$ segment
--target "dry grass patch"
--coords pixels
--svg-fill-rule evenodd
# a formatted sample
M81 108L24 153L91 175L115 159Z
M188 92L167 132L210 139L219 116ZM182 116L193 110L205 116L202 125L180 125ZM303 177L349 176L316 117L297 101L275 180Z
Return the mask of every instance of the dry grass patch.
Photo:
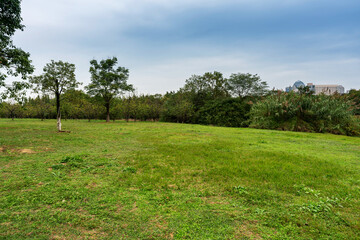
M204 202L204 203L212 205L226 205L230 204L229 201L225 200L228 198L217 196L212 196L208 197L201 197L201 198Z
M256 230L254 224L256 224L256 222L244 222L238 227L236 227L235 232L235 239L242 239L246 238L254 240L264 239L259 235L261 234L256 233Z

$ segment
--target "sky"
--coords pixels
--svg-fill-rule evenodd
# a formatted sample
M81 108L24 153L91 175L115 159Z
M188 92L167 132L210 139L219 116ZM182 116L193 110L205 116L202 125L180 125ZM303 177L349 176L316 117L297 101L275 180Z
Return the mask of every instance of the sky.
M226 78L232 73L247 73L258 74L271 88L282 89L293 84L297 79L306 83L323 84L341 84L348 90L353 88L360 89L360 0L354 0L196 0L59 0L55 1L43 0L22 0L23 24L27 27L21 32L17 32L13 38L15 45L30 53L32 61L36 69L35 74L41 74L44 65L52 60L61 60L76 64L76 79L86 85L90 82L89 61L93 59L100 60L114 56L118 58L119 65L129 69L130 75L128 82L134 85L138 93L151 94L177 90L184 85L185 81L194 74L202 74L206 72L221 71Z

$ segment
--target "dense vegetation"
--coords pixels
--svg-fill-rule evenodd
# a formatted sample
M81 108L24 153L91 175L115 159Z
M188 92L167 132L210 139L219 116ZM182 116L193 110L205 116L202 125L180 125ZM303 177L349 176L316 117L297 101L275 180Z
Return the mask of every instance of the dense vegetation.
M288 130L293 131L326 132L330 133L350 135L360 135L360 126L358 122L353 116L352 104L341 96L336 95L332 96L305 94L300 94L292 92L287 94L285 93L278 92L278 94L270 95L259 101L251 108L250 117L251 126L259 128Z
M220 94L211 93L215 89L209 89L201 91L192 86L190 90L185 87L176 92L170 92L164 95L137 95L133 93L127 96L111 98L110 105L104 105L103 97L91 96L80 90L70 89L63 94L61 113L64 119L103 119L107 118L112 120L121 119L136 121L159 121L237 127L250 127L282 130L329 133L351 135L356 135L360 134L359 120L353 116L359 113L359 99L356 93L360 92L353 90L348 94L331 96L323 95L313 95L309 92L299 93L286 93L279 91L269 91L263 95L244 96L232 97L226 89ZM11 118L30 118L51 119L57 117L56 110L57 101L47 94L33 98L28 98L16 103L4 102L0 105L0 117Z

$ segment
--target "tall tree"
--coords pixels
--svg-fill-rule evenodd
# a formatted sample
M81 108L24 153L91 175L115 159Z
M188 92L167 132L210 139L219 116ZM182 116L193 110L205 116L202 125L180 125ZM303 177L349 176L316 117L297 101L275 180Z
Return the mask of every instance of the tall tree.
M268 86L266 82L261 80L260 75L259 77L256 73L255 75L248 73L238 73L234 74L231 74L231 75L228 80L230 92L235 96L238 97L250 96L248 95L255 96L264 95L267 91Z
M182 90L190 95L195 108L196 111L208 101L217 99L221 99L229 96L227 80L224 78L222 73L215 71L212 73L208 72L201 76L199 75L194 75L186 80L186 84Z
M0 69L4 69L6 71L0 73L0 87L5 86L5 80L9 75L14 76L21 75L24 80L28 74L30 74L34 71L34 67L31 65L31 61L29 59L30 54L15 46L12 41L11 38L14 34L16 30L23 30L25 26L21 24L22 19L20 13L21 13L20 0L1 0L0 3Z
M76 81L75 74L75 65L67 62L59 61L55 62L53 59L50 63L46 64L43 70L44 73L42 75L36 76L30 78L30 82L35 85L34 91L38 92L41 91L41 92L54 94L56 100L57 122L57 127L58 131L61 131L61 105L62 95L65 91L76 88L80 83Z
M360 115L360 88L359 90L353 89L352 88L349 92L348 97L349 99L352 103L354 109L354 113L357 115Z
M129 70L123 67L116 67L117 63L117 58L113 57L97 62L97 60L91 60L90 63L91 82L86 88L89 94L93 96L98 96L102 98L104 105L106 109L106 121L109 122L110 120L110 107L112 102L115 97L127 91L133 91L133 86L127 82L129 75Z

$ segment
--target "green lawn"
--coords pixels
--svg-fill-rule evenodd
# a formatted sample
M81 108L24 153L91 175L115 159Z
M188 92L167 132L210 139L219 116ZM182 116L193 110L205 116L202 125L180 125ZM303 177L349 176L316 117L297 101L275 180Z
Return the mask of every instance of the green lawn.
M56 133L56 120L14 120L0 119L0 239L230 239L360 239L360 138L323 134L316 134L164 123L144 122L118 122L106 124L101 121L92 122L71 120L63 121L63 128L72 133Z

